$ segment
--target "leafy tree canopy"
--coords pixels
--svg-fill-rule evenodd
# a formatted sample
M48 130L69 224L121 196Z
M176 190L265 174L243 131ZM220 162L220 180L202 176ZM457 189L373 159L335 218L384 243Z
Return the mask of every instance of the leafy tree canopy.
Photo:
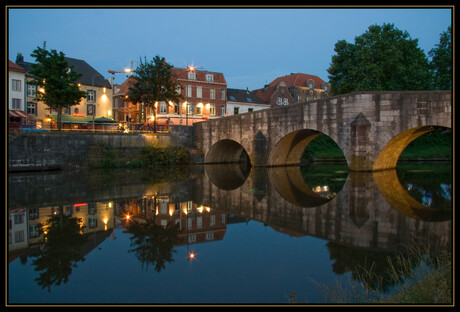
M441 90L451 90L452 88L452 41L451 42L452 34L452 28L453 27L449 26L446 32L441 33L439 43L433 49L429 51L429 57L431 57L430 68L433 73L433 88Z
M354 44L341 40L336 43L334 50L336 54L332 56L332 62L328 70L331 87L334 95L358 91L399 90L425 90L430 88L430 77L428 60L422 49L418 48L418 39L411 39L409 32L399 30L392 24L385 24L381 25L371 25L365 33L355 38Z
M174 74L171 69L172 65L166 63L165 58L157 55L149 62L145 57L144 60L140 59L140 63L134 71L133 76L136 82L129 88L128 100L133 103L143 103L147 106L152 108L154 112L154 117L156 120L156 112L154 108L155 103L163 101L167 103L179 101L184 97L176 91L181 87L175 80Z
M50 108L57 110L58 114L58 129L60 129L60 122L63 108L70 106L79 104L82 98L86 97L86 92L80 91L78 86L77 81L81 74L73 71L66 60L63 52L58 52L54 50L49 51L43 48L37 47L30 56L36 58L36 63L32 65L31 73L35 78L30 82L38 87L35 100L41 101Z

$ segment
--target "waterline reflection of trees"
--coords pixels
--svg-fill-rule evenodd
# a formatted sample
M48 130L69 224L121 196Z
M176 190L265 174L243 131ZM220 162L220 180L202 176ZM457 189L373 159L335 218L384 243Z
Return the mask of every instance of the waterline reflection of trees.
M53 216L47 220L45 224L41 226L41 230L44 235L40 247L40 251L34 255L33 265L35 265L35 270L40 272L39 276L36 280L42 288L47 288L49 292L52 285L60 285L67 282L73 268L77 267L77 263L85 260L81 250L89 238L83 235L83 227L81 218L72 217L59 214Z
M176 251L173 248L178 236L179 230L179 224L175 224L169 223L165 226L160 226L155 223L155 217L154 217L144 221L131 220L124 232L131 234L130 239L131 240L130 247L134 247L128 251L133 252L141 263L143 269L145 264L147 271L149 264L155 266L155 271L159 272L164 269L167 262L174 262L173 255Z

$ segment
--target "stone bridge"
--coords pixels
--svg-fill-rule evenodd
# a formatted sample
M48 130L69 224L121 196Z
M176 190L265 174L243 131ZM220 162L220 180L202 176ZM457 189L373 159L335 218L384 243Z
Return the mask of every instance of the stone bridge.
M282 166L299 164L303 151L314 138L322 133L332 138L342 150L351 171L374 171L395 168L400 155L410 142L423 134L439 129L452 128L452 100L451 91L380 91L378 92L358 92L275 108L201 122L195 124L195 141L197 146L204 154L204 163L227 163L240 162L245 150L253 166Z

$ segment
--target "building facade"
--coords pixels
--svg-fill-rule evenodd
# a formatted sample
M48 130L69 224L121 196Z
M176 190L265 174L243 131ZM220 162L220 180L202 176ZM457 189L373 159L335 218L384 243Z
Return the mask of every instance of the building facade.
M120 85L115 86L114 100L114 116L117 121L124 122L128 121L132 124L136 124L151 127L154 121L155 114L157 129L161 131L166 129L168 125L191 125L194 123L224 116L226 112L227 96L227 85L223 74L221 73L191 69L190 67L186 69L173 67L172 70L176 78L176 82L180 84L181 88L177 90L185 99L178 103L160 101L154 107L148 107L142 103L132 103L127 101L127 96L129 93L129 88L133 86L135 82L134 78L130 77Z
M330 85L317 76L300 73L292 73L292 74L276 78L271 83L266 85L261 89L255 90L256 96L269 103L271 107L282 106L300 102L305 102L318 99L329 96Z
M81 74L77 82L79 86L80 90L86 91L87 95L86 98L82 99L78 105L69 106L64 109L62 113L63 119L62 118L63 129L91 129L91 120L94 119L104 118L111 119L113 112L112 106L113 96L113 88L111 82L105 78L85 61L69 57L65 57L71 69ZM26 62L21 54L17 54L16 64L22 67L26 70L26 90L27 111L29 115L34 117L37 128L44 128L42 129L54 128L56 119L57 112L41 102L35 102L35 96L37 91L35 86L29 83L33 78L29 73L32 69L32 63Z
M256 111L264 109L270 108L270 104L262 100L256 96L254 92L248 90L240 89L227 88L227 115L235 115L248 112Z

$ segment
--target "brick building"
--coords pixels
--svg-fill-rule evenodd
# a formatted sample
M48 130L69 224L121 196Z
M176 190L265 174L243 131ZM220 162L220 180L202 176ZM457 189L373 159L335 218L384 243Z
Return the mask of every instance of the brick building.
M317 76L300 73L292 73L292 74L276 78L269 84L265 85L263 89L254 90L256 96L268 103L273 107L281 105L288 105L293 103L310 101L329 96L330 85Z
M186 69L173 67L172 70L176 77L177 81L181 86L181 93L185 99L179 103L167 102L159 102L156 107L157 129L161 131L164 129L166 124L183 125L191 125L196 122L219 117L225 115L226 111L226 104L227 84L222 73L213 72L200 70L196 70L191 67ZM126 101L126 97L129 93L129 89L135 81L131 76L119 86L115 86L114 97L114 116L117 121L128 121L139 124L152 123L154 114L152 107L146 107L141 103L130 103Z

